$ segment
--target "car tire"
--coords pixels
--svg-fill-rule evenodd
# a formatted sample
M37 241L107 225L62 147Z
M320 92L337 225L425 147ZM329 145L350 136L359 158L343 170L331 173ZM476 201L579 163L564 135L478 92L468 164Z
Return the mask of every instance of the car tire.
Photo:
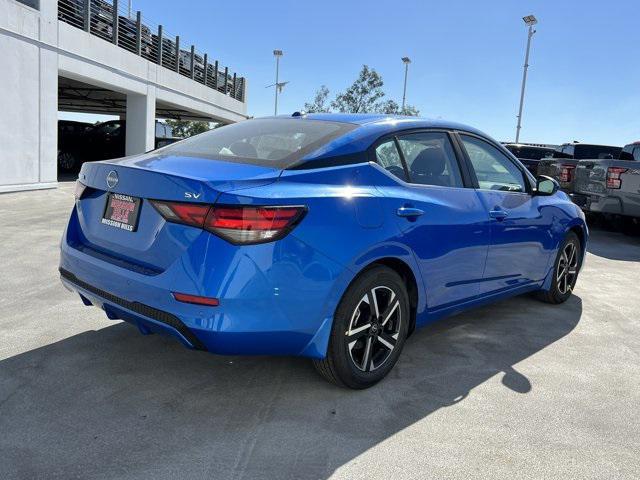
M546 303L555 304L559 304L565 302L571 295L576 282L581 267L582 251L580 240L574 232L569 232L560 247L555 261L552 274L553 278L550 290L544 290L537 293L538 298Z
M78 166L78 160L76 156L71 152L59 151L58 154L58 166L60 171L65 172L73 172Z
M315 369L327 380L337 385L354 389L364 389L372 386L384 378L396 363L406 340L410 318L409 300L405 283L397 273L388 267L376 266L365 271L353 281L343 296L336 310L326 357L320 360L314 360Z

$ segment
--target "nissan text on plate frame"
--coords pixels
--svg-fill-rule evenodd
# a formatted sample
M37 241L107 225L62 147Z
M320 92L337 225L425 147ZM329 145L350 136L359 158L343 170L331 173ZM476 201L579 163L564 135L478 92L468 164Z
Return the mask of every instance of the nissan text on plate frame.
M190 348L235 355L290 355L310 357L324 378L348 388L367 388L383 378L398 360L404 344L413 331L440 318L485 303L533 291L543 301L559 304L571 296L584 256L588 233L583 214L549 177L534 178L503 146L478 130L455 123L385 115L296 114L292 117L260 118L226 126L140 156L83 164L76 189L76 200L61 246L60 272L63 285L79 294L85 304L101 307L109 318L134 323L142 333L168 333Z

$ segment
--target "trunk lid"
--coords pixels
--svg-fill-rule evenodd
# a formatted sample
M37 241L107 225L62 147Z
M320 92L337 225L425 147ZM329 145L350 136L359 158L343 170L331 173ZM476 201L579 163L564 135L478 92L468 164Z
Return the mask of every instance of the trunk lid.
M145 274L158 274L165 270L188 248L195 242L205 242L209 234L197 228L166 222L149 200L161 200L213 204L222 192L275 183L282 170L261 166L202 158L151 154L112 161L84 163L78 179L88 187L76 205L76 214L71 221L74 225L68 229L68 240L70 245L105 261ZM137 212L128 212L133 225L133 232L102 219L110 216L113 210L107 208L108 199L116 194L138 202Z

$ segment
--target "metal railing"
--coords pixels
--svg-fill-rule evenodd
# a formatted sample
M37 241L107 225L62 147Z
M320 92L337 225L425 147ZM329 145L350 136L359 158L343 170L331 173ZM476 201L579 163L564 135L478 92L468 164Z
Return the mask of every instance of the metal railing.
M120 0L58 0L58 19L73 26L84 30L146 59L205 85L242 102L245 100L245 78L229 72L228 67L224 67L216 60L209 59L208 55L199 51L192 45L185 49L179 36L172 36L160 25L155 24L144 17L140 11L136 12L135 18L131 18Z

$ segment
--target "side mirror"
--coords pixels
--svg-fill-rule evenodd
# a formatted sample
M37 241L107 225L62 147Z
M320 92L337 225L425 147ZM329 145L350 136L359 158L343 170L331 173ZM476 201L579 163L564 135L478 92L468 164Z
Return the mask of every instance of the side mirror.
M537 176L536 189L536 195L547 196L553 195L559 190L560 186L558 182L554 179L550 177L543 175Z

